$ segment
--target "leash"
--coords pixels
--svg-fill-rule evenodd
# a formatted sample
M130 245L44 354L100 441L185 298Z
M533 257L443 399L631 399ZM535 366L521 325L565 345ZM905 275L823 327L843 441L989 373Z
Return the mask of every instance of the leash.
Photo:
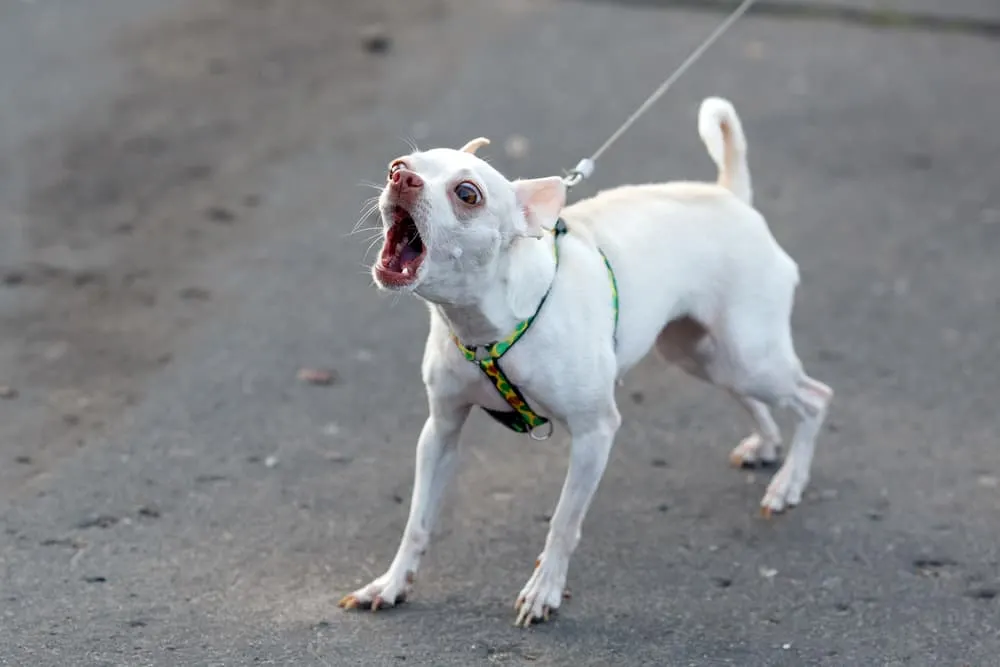
M597 159L614 143L695 63L712 44L736 22L756 0L744 0L688 57L602 145L588 158L582 159L563 179L568 190L592 175Z

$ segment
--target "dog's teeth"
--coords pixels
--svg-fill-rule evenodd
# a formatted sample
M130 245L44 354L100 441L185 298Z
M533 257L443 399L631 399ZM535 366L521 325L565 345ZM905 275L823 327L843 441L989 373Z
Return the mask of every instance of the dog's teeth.
M402 272L403 275L409 275L410 271L409 267L403 267Z

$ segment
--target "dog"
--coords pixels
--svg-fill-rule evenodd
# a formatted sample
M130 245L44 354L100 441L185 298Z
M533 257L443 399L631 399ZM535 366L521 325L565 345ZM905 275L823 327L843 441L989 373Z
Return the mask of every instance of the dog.
M799 275L797 264L777 243L761 214L754 207L744 131L732 103L712 96L699 106L698 131L718 169L717 182L678 182L620 186L566 207L567 185L561 177L510 181L475 154L489 139L474 139L459 150L439 148L394 159L378 202L383 225L383 248L372 268L373 280L384 290L415 293L430 307L430 327L421 368L430 411L417 442L415 477L408 519L395 557L385 574L340 600L340 607L380 609L405 601L428 544L443 493L452 476L462 426L476 405L516 431L544 438L557 420L573 438L568 470L541 554L516 601L515 624L525 627L548 618L561 604L570 559L581 537L581 525L606 466L621 420L614 393L620 378L652 349L693 376L726 389L751 416L756 429L732 450L730 462L740 466L776 462L780 434L770 409L790 407L797 420L787 456L769 483L760 506L765 517L798 504L809 479L815 443L834 391L807 375L794 349L790 321Z

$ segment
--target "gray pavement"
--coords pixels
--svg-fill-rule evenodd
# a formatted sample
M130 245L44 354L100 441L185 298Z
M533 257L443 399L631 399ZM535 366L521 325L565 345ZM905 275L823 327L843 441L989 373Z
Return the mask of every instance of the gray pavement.
M804 273L795 319L798 349L811 373L838 390L829 425L820 442L806 504L770 523L755 514L769 473L731 470L725 456L750 426L727 398L652 359L632 373L618 394L625 422L569 574L573 596L553 623L526 631L513 628L513 602L540 548L565 469L566 436L541 444L512 436L477 414L465 431L462 465L411 603L385 614L342 613L335 601L389 564L405 519L415 440L425 412L418 367L427 320L419 302L379 295L369 283L364 235L348 236L369 190L410 138L431 147L489 135L491 161L512 177L557 173L590 152L719 20L719 15L627 3L326 2L91 0L85 13L71 0L38 0L0 8L0 234L0 382L18 393L0 402L0 665L1000 665L1000 449L995 397L1000 395L1000 195L996 189L1000 150L1000 43L971 34L876 29L830 21L748 16L606 156L578 197L621 182L713 176L695 132L696 105L709 93L732 98L747 130L758 204ZM387 54L365 52L358 28L384 22L393 41ZM295 381L300 367L333 368L338 381L325 387ZM511 137L526 139L527 152L504 150Z

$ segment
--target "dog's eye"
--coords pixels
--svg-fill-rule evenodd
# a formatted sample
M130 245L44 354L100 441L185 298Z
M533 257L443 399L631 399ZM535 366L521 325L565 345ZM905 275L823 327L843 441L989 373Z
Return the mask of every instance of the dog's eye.
M391 164L389 168L388 176L391 178L392 175L404 167L406 165L402 162L398 161Z
M456 186L454 192L459 199L466 204L472 206L480 204L483 198L481 192L475 185L468 181L464 181Z

